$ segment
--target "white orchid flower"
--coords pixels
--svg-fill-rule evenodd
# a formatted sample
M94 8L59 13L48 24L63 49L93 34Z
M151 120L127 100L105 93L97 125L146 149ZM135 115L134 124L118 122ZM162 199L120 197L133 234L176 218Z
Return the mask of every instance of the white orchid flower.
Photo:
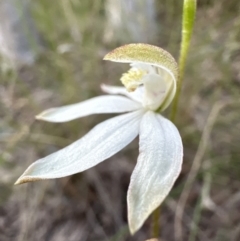
M124 63L130 63L131 69L121 77L121 81L126 88L113 86L103 85L102 89L109 94L93 98L80 103L47 110L37 116L37 119L53 122L64 122L89 115L104 113L117 113L130 112L105 121L99 124L83 137L65 148L35 162L27 168L21 177L17 180L16 184L46 179L60 178L84 171L102 162L122 149L139 135L139 154L136 166L132 174L127 196L129 228L132 234L140 228L148 217L162 202L170 191L181 170L183 154L182 140L177 129L172 122L157 113L169 106L175 94L178 71L174 58L167 52L160 48L145 44L130 44L118 48L106 55L104 59Z

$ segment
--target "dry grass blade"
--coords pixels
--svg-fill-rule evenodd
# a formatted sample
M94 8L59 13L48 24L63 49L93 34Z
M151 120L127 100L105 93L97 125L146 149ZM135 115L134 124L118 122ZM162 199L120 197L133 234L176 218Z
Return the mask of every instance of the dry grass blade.
M174 228L175 230L175 239L179 241L183 241L182 226L181 224L184 210L187 202L188 197L195 179L199 170L201 166L202 160L206 151L209 142L212 129L216 121L220 111L225 107L230 104L234 104L237 102L229 101L219 101L214 104L214 105L210 113L208 118L204 129L202 135L198 148L197 152L193 161L193 163L188 176L178 203L176 209Z

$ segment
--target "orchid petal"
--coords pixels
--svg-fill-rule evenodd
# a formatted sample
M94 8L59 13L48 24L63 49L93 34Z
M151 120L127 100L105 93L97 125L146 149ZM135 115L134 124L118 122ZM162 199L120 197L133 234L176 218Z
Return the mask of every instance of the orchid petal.
M108 60L116 62L129 63L144 63L156 66L166 70L168 72L177 80L178 74L178 69L177 64L175 60L170 53L159 47L147 44L139 43L135 44L130 44L119 47L115 49L109 53L104 57L104 60Z
M28 167L21 177L17 180L16 184L46 179L58 178L68 176L88 169L96 165L115 154L127 145L138 135L141 118L144 112L141 110L112 118L99 124L95 127L87 134L82 138L63 149L37 161Z
M126 96L140 103L142 103L143 95L143 88L138 88L134 91L131 92L127 91L125 87L118 86L114 86L103 84L102 83L101 88L105 93L112 94L118 94Z
M94 114L109 113L120 113L132 111L142 108L140 104L134 101L124 97L120 96L108 95L104 95L106 96L101 96L97 97L75 104L68 105L56 108L52 108L47 110L35 117L41 120L52 122L65 122L73 120L82 117Z
M172 78L169 73L165 71L162 69L158 69L158 74L161 76L165 83L167 88L166 89L166 96L164 101L161 105L159 109L159 111L163 111L164 110L169 106L173 99L176 93L176 89L177 85L176 81L172 81Z
M143 117L140 126L140 154L138 158L137 164L132 174L129 187L127 199L128 199L128 213L129 225L131 233L135 233L140 228L151 213L159 206L169 193L181 170L183 154L183 150L182 141L178 131L174 124L160 115L149 111Z
M166 95L167 90L167 86L165 81L163 80L162 76L155 74L148 74L143 78L143 82L145 87L144 89L143 106L151 110L155 110L159 107L163 100Z

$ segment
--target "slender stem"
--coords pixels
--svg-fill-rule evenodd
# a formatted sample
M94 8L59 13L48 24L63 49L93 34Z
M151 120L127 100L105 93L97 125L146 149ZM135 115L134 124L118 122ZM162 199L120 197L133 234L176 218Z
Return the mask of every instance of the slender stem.
M160 214L160 207L159 207L153 212L152 219L152 238L159 238L160 234L160 228L159 224Z
M182 31L182 38L180 51L179 62L179 76L177 89L175 97L173 101L173 102L170 119L174 122L176 117L178 106L183 80L187 56L189 49L190 42L193 30L194 23L196 11L196 4L197 0L184 0L183 9Z
M177 89L175 97L173 101L173 104L170 119L174 122L176 117L179 99L181 91L184 73L187 56L189 49L190 42L193 30L194 23L196 11L196 4L197 0L184 0L183 9L182 31L182 38L180 51L179 64L179 76ZM160 219L160 207L158 207L154 212L152 216L152 234L153 238L158 238L160 234L159 217Z

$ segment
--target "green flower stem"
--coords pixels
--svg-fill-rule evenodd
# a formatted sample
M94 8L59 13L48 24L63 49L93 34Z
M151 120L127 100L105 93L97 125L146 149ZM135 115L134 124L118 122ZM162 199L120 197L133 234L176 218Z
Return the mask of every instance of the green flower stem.
M152 217L152 238L159 238L160 234L160 228L159 224L160 214L160 207L159 207L153 212Z
M182 38L180 51L179 64L179 75L177 89L175 97L173 101L173 104L171 112L170 119L174 122L176 117L178 105L179 100L182 86L183 79L185 67L187 56L189 49L190 42L193 30L194 23L196 11L196 6L197 0L184 0L183 9L182 31ZM160 214L160 207L158 207L154 212L152 215L152 234L153 238L159 238L160 232L159 222Z
M189 49L190 42L193 30L194 23L196 12L196 6L197 0L184 0L183 9L182 31L182 38L180 51L179 62L179 76L176 94L173 103L170 118L173 122L175 121L177 113L179 99L180 97L183 80L187 56Z

